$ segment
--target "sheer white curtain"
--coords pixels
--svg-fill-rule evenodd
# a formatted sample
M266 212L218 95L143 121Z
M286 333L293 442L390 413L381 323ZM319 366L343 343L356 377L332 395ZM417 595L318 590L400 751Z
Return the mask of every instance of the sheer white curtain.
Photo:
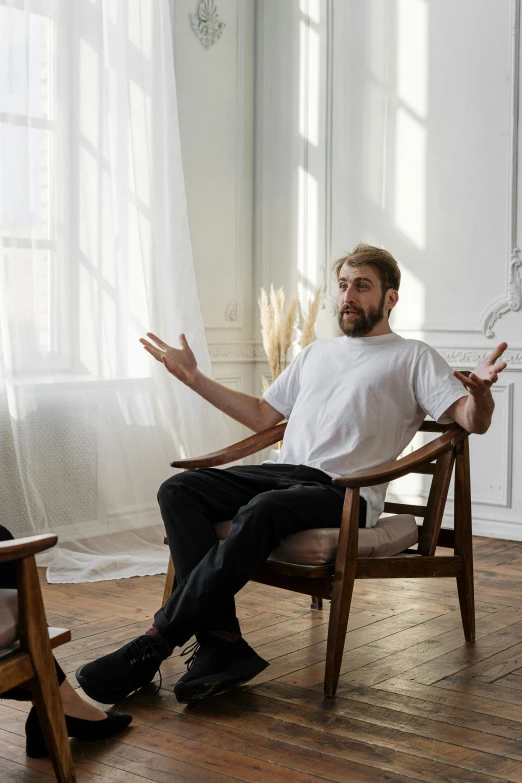
M50 531L59 533L60 547L49 554L49 581L79 581L164 572L168 559L155 495L160 482L172 473L168 463L176 457L203 453L226 444L226 426L222 415L173 378L142 349L137 339L150 329L175 345L181 332L185 332L203 372L211 373L193 266L180 147L168 0L0 0L0 521L18 536Z

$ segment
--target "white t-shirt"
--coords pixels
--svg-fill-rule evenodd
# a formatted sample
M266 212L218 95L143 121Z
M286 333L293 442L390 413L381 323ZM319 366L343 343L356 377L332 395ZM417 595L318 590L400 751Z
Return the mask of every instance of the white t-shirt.
M421 341L405 339L392 332L382 336L353 338L344 336L332 339L318 340L304 348L263 395L265 400L288 420L278 463L301 464L320 469L333 477L354 476L394 461L414 436L427 414L440 423L447 423L452 420L443 414L456 400L467 395L464 387L452 374L451 368L435 350ZM368 505L367 526L374 526L383 510L387 484L360 489Z

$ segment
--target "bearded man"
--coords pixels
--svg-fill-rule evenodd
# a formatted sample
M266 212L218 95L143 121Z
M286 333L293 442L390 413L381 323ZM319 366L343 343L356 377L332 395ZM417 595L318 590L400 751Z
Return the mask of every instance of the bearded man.
M225 469L204 468L174 475L159 488L158 499L176 572L177 587L146 633L116 651L78 669L77 680L89 696L103 703L115 703L152 680L162 661L196 634L186 673L177 682L173 690L180 703L189 703L246 682L269 665L243 640L233 598L285 537L315 527L340 527L345 490L332 485L332 478L356 475L393 462L415 435L427 414L440 423L455 421L470 433L485 433L490 426L494 405L490 388L507 363L497 361L507 346L504 342L467 377L452 369L434 349L420 341L401 338L390 329L389 315L398 302L401 270L389 252L369 245L360 245L334 264L338 284L339 325L343 336L309 344L260 398L227 388L200 373L194 356L183 334L177 350L152 334L141 341L147 351L175 377L236 421L257 432L288 420L279 460L255 466L236 466ZM361 488L360 526L374 526L383 510L386 485ZM233 519L229 537L219 542L214 527L215 523Z

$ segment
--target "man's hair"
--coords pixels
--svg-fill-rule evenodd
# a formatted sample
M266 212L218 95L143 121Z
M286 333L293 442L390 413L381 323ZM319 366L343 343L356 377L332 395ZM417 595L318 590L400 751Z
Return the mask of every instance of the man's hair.
M339 280L341 269L345 263L355 268L365 265L373 268L380 278L382 287L383 294L388 290L398 290L400 285L401 273L397 262L393 256L388 251L371 245L360 243L351 252L346 254L334 262L333 269L337 279Z

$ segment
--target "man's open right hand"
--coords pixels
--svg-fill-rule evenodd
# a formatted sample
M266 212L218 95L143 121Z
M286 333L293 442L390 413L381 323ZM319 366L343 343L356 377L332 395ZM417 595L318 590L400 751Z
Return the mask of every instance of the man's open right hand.
M158 361L163 363L168 371L183 383L189 386L193 386L197 373L197 361L183 333L179 338L181 349L177 349L165 343L158 337L152 333L147 333L147 337L154 342L156 346L144 338L140 338L140 341L146 350Z

